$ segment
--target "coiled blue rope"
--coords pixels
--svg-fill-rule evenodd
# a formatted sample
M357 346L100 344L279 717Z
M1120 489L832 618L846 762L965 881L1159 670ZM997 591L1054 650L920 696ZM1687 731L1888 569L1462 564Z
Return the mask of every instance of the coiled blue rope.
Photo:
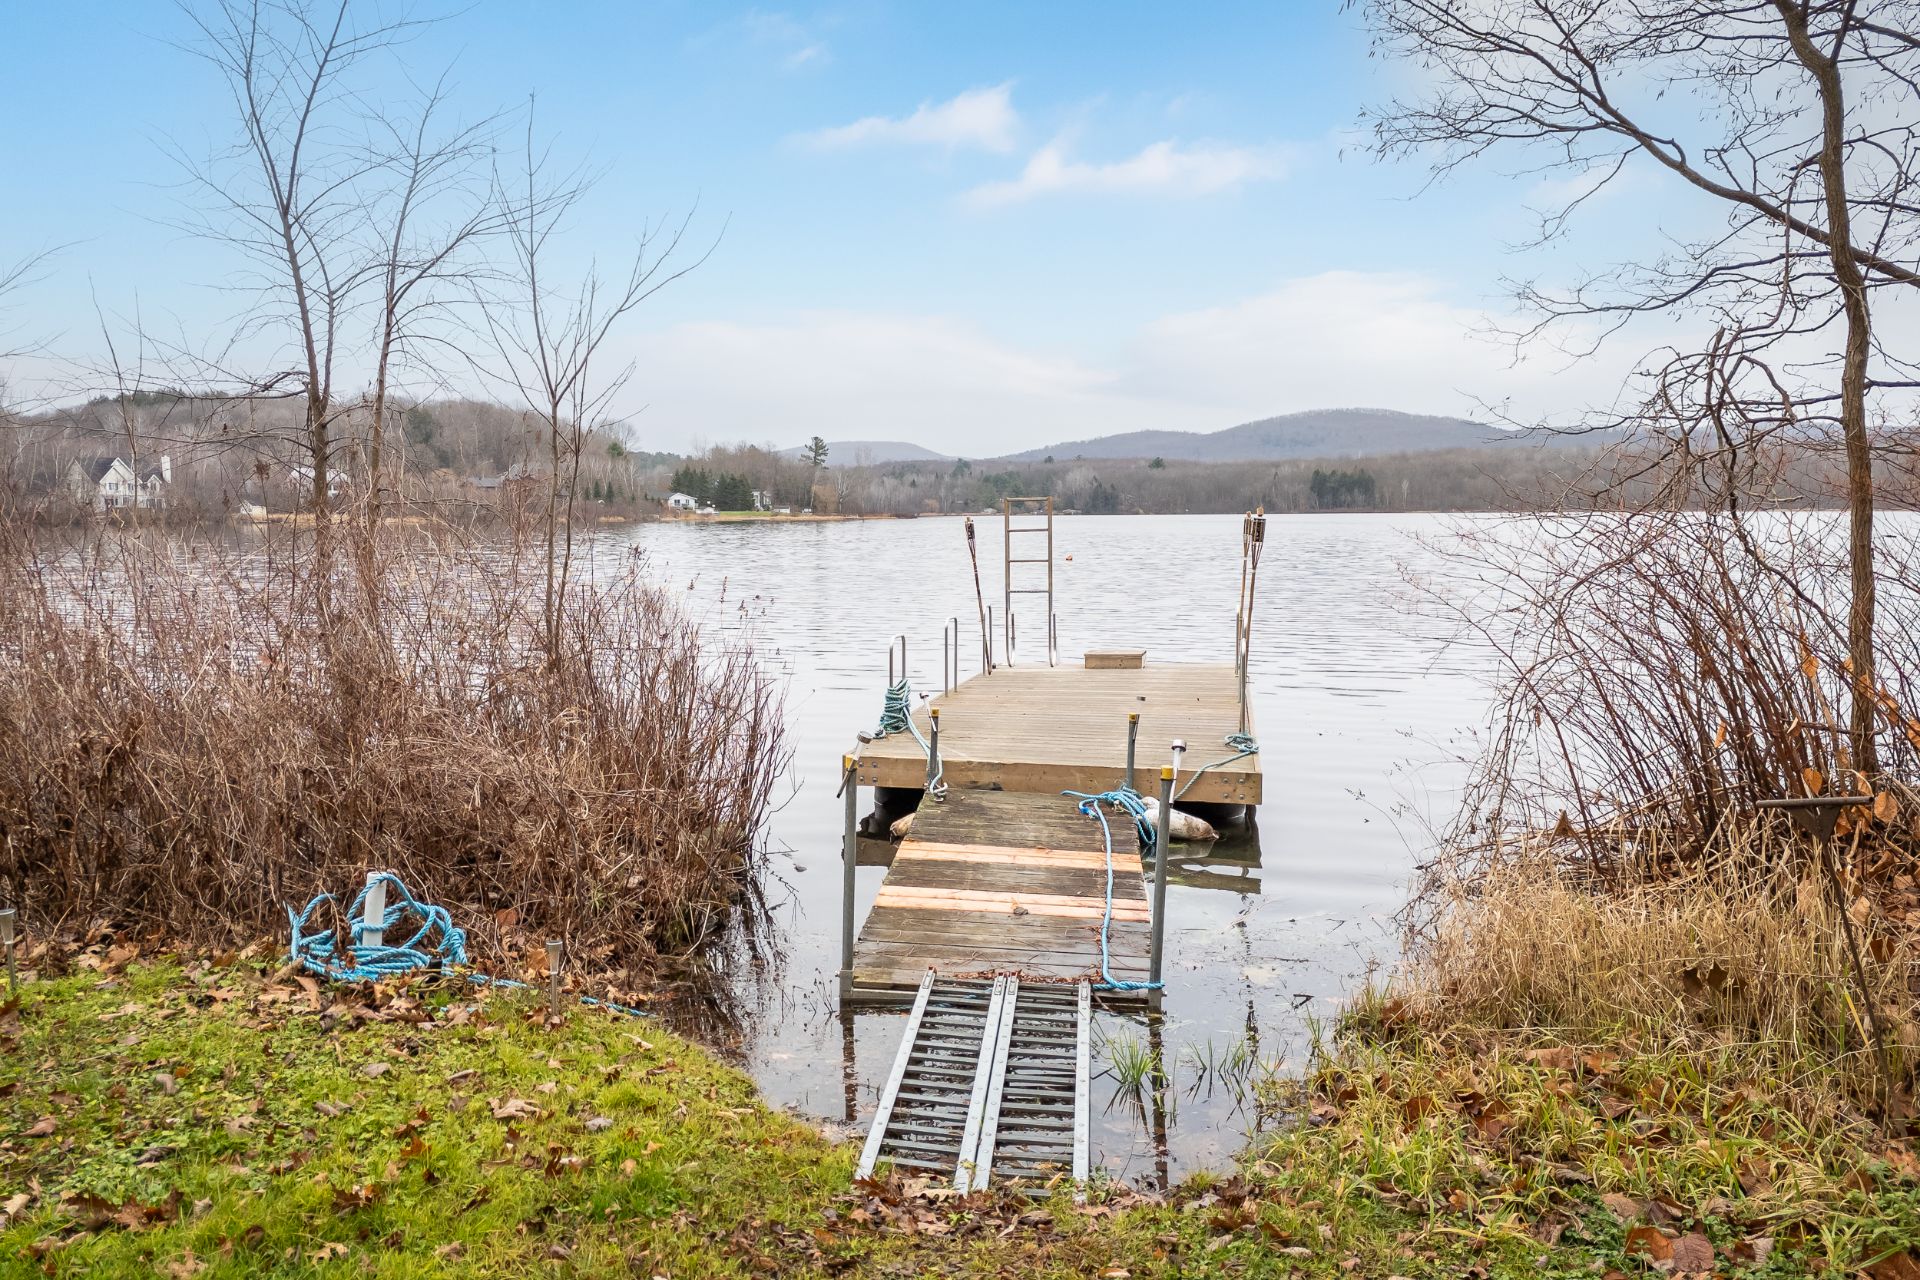
M1165 985L1161 982L1139 982L1117 979L1112 975L1110 967L1109 935L1113 912L1114 867L1111 829L1102 805L1109 804L1129 814L1134 820L1142 848L1152 848L1156 842L1156 833L1146 815L1145 800L1129 787L1123 786L1116 789L1095 794L1066 791L1062 793L1077 799L1079 812L1099 821L1102 828L1106 870L1105 903L1100 933L1100 988L1109 990L1130 991L1157 990Z
M338 901L333 894L316 895L298 914L288 907L291 930L290 960L316 975L334 982L370 982L424 970L457 971L475 985L532 990L532 984L468 971L465 931L454 925L448 909L416 899L400 877L384 871L373 876L354 899L348 911L352 941L343 958L332 929L303 932L320 904ZM417 930L403 944L370 944L363 935L377 927L382 933L398 928L410 914L421 922ZM368 893L376 882L388 886L390 899L377 926L365 922L363 908ZM648 1011L581 994L579 1003L635 1017L652 1017Z
M873 737L877 739L903 732L909 733L919 745L933 766L934 772L926 789L936 800L943 799L947 792L943 763L935 759L931 745L919 730L912 716L912 693L908 678L904 676L888 687L880 720Z
M415 900L407 886L393 873L381 873L369 879L349 907L352 938L348 951L352 961L342 957L332 929L303 933L314 912L323 904L337 901L333 894L318 894L299 914L288 909L292 934L291 959L316 975L338 982L365 982L424 969L464 967L467 963L465 932L453 925L450 913L444 907ZM410 913L421 921L418 930L402 945L370 944L364 936L375 927L382 931L396 929ZM363 909L368 893L376 882L388 886L392 896L377 927L363 920Z
M1194 771L1173 798L1178 801L1204 773L1257 753L1259 749L1257 742L1251 735L1236 732L1225 736L1224 745L1235 750L1235 754L1207 764Z

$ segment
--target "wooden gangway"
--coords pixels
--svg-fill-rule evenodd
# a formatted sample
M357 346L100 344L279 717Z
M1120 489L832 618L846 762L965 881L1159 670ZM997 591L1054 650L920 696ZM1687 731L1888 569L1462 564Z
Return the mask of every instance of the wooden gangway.
M1091 1005L1088 985L1034 985L1009 976L976 980L944 978L925 971L864 1145L857 1175L870 1177L883 1160L901 1170L946 1181L963 1193L1018 1179L1042 1187L1064 1176L1084 1184L1089 1166L1089 1082Z
M899 1002L910 998L930 968L945 978L988 978L1009 974L1037 983L1101 982L1101 932L1105 920L1109 975L1123 983L1149 980L1150 909L1136 827L1125 815L1108 819L1113 843L1111 917L1108 921L1107 854L1101 824L1080 812L1074 799L1056 794L1023 795L982 791L952 791L944 802L927 801L917 812L911 834L901 842L854 945L848 997L857 1002ZM1102 991L1103 1002L1139 1003L1143 992Z
M1138 666L1095 666L1102 656L1091 654L1084 665L999 667L968 679L913 712L923 738L933 736L933 710L939 710L939 753L947 785L952 789L990 788L1013 792L1104 791L1126 780L1130 716L1138 714L1137 738L1156 767L1176 738L1187 744L1191 769L1233 753L1221 744L1243 729L1240 674L1235 666L1180 663L1156 664L1132 654ZM858 783L863 786L917 790L926 784L927 754L911 735L900 733L862 744L858 754ZM1259 757L1256 753L1187 778L1183 799L1191 803L1258 805L1264 797ZM1137 789L1150 793L1154 770L1135 780Z

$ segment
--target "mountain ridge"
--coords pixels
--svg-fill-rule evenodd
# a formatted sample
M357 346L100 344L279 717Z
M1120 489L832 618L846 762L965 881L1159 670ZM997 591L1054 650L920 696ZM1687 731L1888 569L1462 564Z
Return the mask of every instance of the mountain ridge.
M1207 462L1266 461L1318 457L1361 457L1378 454L1434 451L1514 443L1522 434L1461 418L1362 408L1342 408L1298 412L1259 419L1211 432L1160 430L1135 431L1055 444L1005 455L1008 461L1154 458Z

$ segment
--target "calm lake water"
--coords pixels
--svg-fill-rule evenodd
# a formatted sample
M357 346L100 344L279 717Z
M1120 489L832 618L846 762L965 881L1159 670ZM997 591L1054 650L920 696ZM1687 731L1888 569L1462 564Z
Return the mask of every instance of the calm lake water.
M1112 1174L1147 1186L1228 1162L1262 1120L1248 1079L1300 1066L1310 1018L1326 1020L1372 968L1393 960L1398 909L1430 828L1450 818L1488 699L1489 659L1422 606L1410 582L1441 569L1422 537L1441 536L1454 517L1344 515L1271 517L1259 586L1251 673L1266 791L1255 838L1222 843L1211 859L1176 859L1168 901L1168 966L1163 1020L1100 1015L1095 1037L1096 1158ZM977 614L963 528L958 518L818 524L650 524L600 533L590 558L610 565L643 547L658 578L684 594L688 609L717 628L749 627L765 664L785 677L793 762L771 821L768 896L775 909L780 963L736 980L745 1017L739 1053L770 1101L863 1132L904 1023L897 1013L837 1014L841 804L835 797L840 756L879 718L891 636L906 633L915 690L939 690L942 627L956 615L965 636L961 675L979 671ZM1145 647L1149 661L1230 662L1240 567L1239 516L1060 517L1056 584L1061 662L1077 662L1085 648ZM1128 1089L1112 1063L1156 1046L1172 1082L1158 1097ZM1000 520L976 516L986 598L998 603ZM863 917L884 871L861 869L858 909ZM1167 744L1142 742L1142 762L1158 767ZM1190 765L1219 754L1193 743ZM1038 638L1038 609L1021 630Z

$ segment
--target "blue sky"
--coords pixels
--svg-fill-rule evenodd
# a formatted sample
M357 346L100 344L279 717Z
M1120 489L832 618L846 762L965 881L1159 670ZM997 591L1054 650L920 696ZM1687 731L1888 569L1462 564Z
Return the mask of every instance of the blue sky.
M788 444L808 437L905 439L973 456L1146 426L1208 431L1267 414L1351 404L1468 415L1484 400L1536 417L1565 415L1608 398L1636 345L1576 365L1543 350L1522 363L1475 331L1508 318L1502 274L1564 275L1642 247L1670 194L1655 184L1623 187L1637 218L1610 216L1606 201L1566 245L1516 258L1538 183L1487 167L1433 189L1417 166L1381 165L1359 153L1358 114L1414 73L1370 59L1359 16L1334 3L1191 6L1096 4L935 6L862 2L795 9L478 0L370 71L369 92L394 96L451 65L456 108L471 119L536 98L539 130L601 177L567 233L567 266L622 257L643 223L697 206L695 237L724 235L708 263L648 304L619 331L617 359L636 369L619 405L649 448L741 439ZM15 394L47 388L98 357L91 294L110 310L198 336L219 333L231 314L232 253L174 231L183 198L166 146L205 150L232 129L218 84L183 50L185 20L166 3L18 6L9 19L17 72L0 85L0 163L20 180L0 212L0 257L66 244L7 320L9 330L48 340L47 355L14 365Z

